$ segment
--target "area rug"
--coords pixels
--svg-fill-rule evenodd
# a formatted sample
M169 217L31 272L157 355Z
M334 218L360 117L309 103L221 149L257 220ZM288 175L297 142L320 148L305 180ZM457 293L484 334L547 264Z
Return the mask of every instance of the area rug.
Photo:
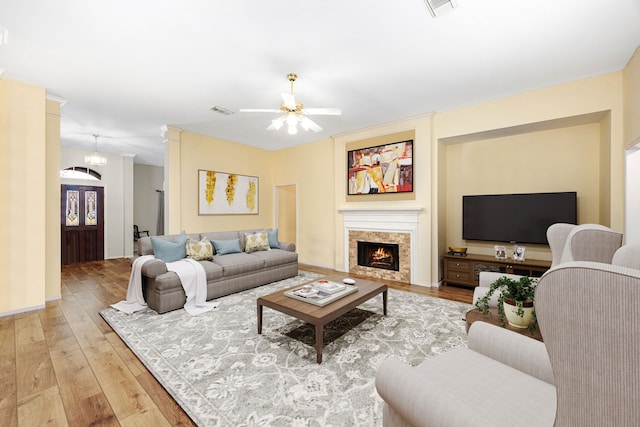
M470 309L470 305L390 289L388 295L388 316L382 316L382 298L376 297L326 326L322 364L316 364L313 326L268 308L263 312L263 334L257 335L256 299L260 296L322 277L316 274L301 271L298 276L219 299L220 305L211 312L196 316L189 315L182 309L159 315L149 308L129 316L110 307L101 312L102 316L198 426L381 426L382 402L375 389L374 377L377 368L383 360L393 356L411 365L417 365L424 359L466 344L464 313Z

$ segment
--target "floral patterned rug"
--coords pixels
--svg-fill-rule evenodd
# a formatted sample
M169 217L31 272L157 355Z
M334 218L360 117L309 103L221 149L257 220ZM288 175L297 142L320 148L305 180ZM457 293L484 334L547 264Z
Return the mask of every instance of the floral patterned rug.
M313 326L268 308L263 312L263 334L257 335L256 301L258 297L281 289L317 279L321 275L301 271L298 276L219 299L220 305L212 311L198 316L191 316L182 309L159 315L149 308L129 316L110 307L100 312L104 318L192 419L199 426L381 426L382 402L375 389L374 378L377 367L386 358L393 356L415 366L426 358L466 344L464 313L472 307L465 304L390 289L388 295L388 316L382 316L382 297L376 297L325 326L323 364L316 364Z

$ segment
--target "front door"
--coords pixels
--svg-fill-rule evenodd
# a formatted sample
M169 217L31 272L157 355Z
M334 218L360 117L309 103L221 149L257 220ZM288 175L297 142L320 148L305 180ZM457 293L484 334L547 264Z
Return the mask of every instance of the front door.
M103 187L67 185L61 185L61 264L64 265L104 259L104 222Z

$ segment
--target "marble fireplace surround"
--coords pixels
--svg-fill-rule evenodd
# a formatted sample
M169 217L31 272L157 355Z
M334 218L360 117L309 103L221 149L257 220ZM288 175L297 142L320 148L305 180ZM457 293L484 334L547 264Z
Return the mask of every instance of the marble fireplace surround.
M344 263L346 271L359 274L407 283L416 283L417 267L418 256L417 251L418 216L423 208L414 208L388 209L338 209L343 216L344 254ZM363 240L382 243L398 243L400 247L400 272L388 270L358 266L357 259L357 240Z

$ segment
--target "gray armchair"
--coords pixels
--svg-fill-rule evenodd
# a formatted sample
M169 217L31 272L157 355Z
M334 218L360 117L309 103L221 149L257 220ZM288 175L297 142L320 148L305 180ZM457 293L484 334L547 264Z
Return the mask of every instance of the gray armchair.
M470 327L468 348L459 348L426 360L416 367L411 367L396 359L387 359L376 371L376 388L384 401L383 426L475 427L486 426L635 426L640 425L640 342L640 271L616 265L588 262L568 262L548 271L539 281L536 292L536 309L544 343L484 322L476 322Z
M623 235L605 226L598 224L587 224L577 225L561 223L557 223L550 226L547 231L547 239L551 248L552 260L551 269L563 263L573 261L591 261L611 264L614 254L622 245ZM503 275L517 280L520 276L494 272L480 272L479 277L479 286L474 289L473 304L487 293L490 284ZM497 307L497 295L493 295L490 301L490 307Z
M573 262L565 264L547 273L539 283L536 293L536 312L557 385L557 411L555 426L640 426L640 420L640 332L640 271L621 266L586 262ZM636 247L630 247L631 252L640 253Z

